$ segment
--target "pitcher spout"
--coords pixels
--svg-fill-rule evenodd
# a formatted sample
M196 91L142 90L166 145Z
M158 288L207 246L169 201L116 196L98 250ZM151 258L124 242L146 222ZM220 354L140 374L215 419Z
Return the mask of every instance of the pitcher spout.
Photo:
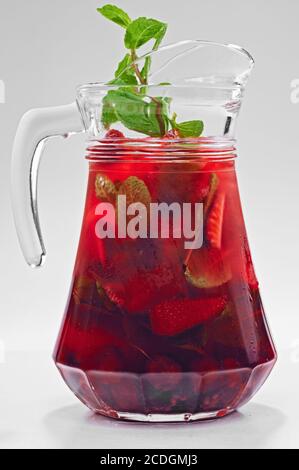
M193 85L226 87L240 87L244 88L254 65L254 59L248 51L238 45L230 44L224 44L211 41L201 40L184 40L160 48L146 55L141 58L151 57L152 62L152 72L150 76L151 83L169 82L174 85Z

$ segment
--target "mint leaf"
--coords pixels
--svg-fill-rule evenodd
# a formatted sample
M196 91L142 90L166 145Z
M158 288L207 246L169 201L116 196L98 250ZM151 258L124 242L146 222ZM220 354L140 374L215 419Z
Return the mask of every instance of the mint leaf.
M109 84L122 85L136 85L138 84L137 77L136 79L134 68L130 67L132 63L132 59L130 54L126 54L124 58L119 62L117 69L115 73L115 78L109 82Z
M109 85L121 85L119 86L129 85L133 86L138 84L136 77L134 75L126 74L122 74L122 76L111 80L111 81L108 82Z
M150 70L151 64L151 57L146 57L145 60L143 68L141 70L141 75L144 81L147 83L148 79L148 75Z
M103 15L103 16L124 28L127 28L131 22L131 20L127 13L115 5L107 4L100 8L97 8L97 11Z
M124 71L130 66L132 62L131 56L129 53L125 55L125 56L119 63L117 69L115 73L115 77L117 78L121 76ZM132 74L134 74L134 70L132 68Z
M166 24L154 19L144 17L140 17L129 24L126 31L124 40L126 48L131 49L137 49L147 42L152 39L156 39L155 45L160 43L162 39L165 34L167 28Z
M106 129L109 129L111 125L112 124L118 121L118 118L116 114L114 109L113 102L110 95L112 91L109 91L105 97L103 99L102 104L103 102L102 110L102 114L101 118L103 125Z
M165 107L168 106L168 102L161 98L152 99L136 94L131 91L124 89L120 89L118 90L110 90L106 96L108 109L108 114L106 111L105 119L102 118L103 124L115 122L115 118L120 121L123 125L129 129L155 137L158 137L162 135L166 132L168 125L167 115L165 111Z
M203 121L199 120L195 120L193 121L187 121L180 123L175 123L174 126L175 128L178 132L180 137L184 138L185 137L198 137L202 134L204 126Z
M153 107L152 103L148 103L141 97L125 90L117 90L113 95L115 110L117 116L124 126L132 130L154 136L160 135L159 125L156 117L153 111Z
M161 28L155 37L156 40L154 45L153 50L159 49L158 48L166 33L167 29L167 24L165 23L160 23L162 24Z

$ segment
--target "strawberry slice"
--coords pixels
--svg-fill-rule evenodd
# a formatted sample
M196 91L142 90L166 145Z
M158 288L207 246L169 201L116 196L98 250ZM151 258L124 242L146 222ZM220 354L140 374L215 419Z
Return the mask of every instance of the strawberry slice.
M193 327L204 323L218 316L224 309L227 301L224 296L217 296L219 297L196 299L172 300L163 302L154 307L151 312L150 318L153 332L159 335L174 336L179 334Z
M212 173L210 174L209 175L209 188L205 199L204 210L204 214L205 216L208 212L214 200L214 197L219 184L219 179L216 173Z
M215 200L210 210L208 218L206 225L206 235L209 242L212 247L220 249L221 247L222 233L223 220L225 201L225 193L220 193L216 195Z
M139 202L142 203L149 209L149 205L151 201L151 195L147 186L145 182L141 179L136 176L130 176L124 180L120 185L118 189L118 195L126 195L126 200L127 206L133 203Z
M186 278L193 286L200 288L208 288L217 287L227 282L231 277L231 272L227 262L220 250L205 246L197 250L193 250L187 262L185 273Z

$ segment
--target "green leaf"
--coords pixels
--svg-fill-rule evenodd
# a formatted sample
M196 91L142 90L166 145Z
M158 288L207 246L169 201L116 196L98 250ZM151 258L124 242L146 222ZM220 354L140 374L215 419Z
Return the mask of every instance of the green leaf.
M137 85L138 83L137 78L136 78L134 69L130 66L132 63L132 59L130 54L126 54L124 58L119 62L117 69L115 73L115 78L109 82L108 81L109 84L120 85Z
M132 130L154 136L160 135L160 128L156 117L153 112L153 107L152 102L148 103L143 98L125 90L119 90L114 93L114 99L116 114L124 126Z
M129 75L123 74L121 77L112 79L112 80L107 83L110 85L129 86L134 86L138 85L138 83L136 77L133 75Z
M115 5L107 4L100 8L97 8L97 11L103 15L103 16L124 28L127 28L131 22L131 20L127 13Z
M121 76L124 71L130 66L132 62L131 56L129 53L124 56L124 57L119 63L117 69L115 73L115 77L117 78ZM134 70L132 69L131 68L132 74L134 74Z
M111 91L110 90L104 98L103 97L103 101L102 114L101 119L104 127L107 129L114 123L118 121L118 118L114 110L113 102L112 101L110 95Z
M162 23L162 25L163 25L158 33L155 38L156 40L153 49L154 50L158 49L158 48L166 33L167 29L167 25L166 23Z
M184 138L185 137L198 137L202 134L204 126L203 121L199 120L194 120L192 121L187 121L180 123L175 123L175 128L178 132L180 136L180 137Z
M157 43L160 43L165 33L167 28L166 24L154 19L144 17L140 17L129 24L126 31L125 36L125 44L126 48L131 49L137 49L147 42L152 39L156 39L155 48Z
M107 99L109 112L107 117L107 113L105 110L105 116L102 115L102 121L104 124L108 122L110 123L115 122L115 118L123 124L126 128L154 137L158 137L166 132L168 125L168 120L166 112L166 108L168 104L163 98L155 98L155 102L151 98L138 95L129 90L120 89L118 90L110 90L104 99Z
M141 74L142 78L145 80L146 84L148 80L148 75L150 70L151 64L151 57L146 57L145 60L144 65L141 71Z

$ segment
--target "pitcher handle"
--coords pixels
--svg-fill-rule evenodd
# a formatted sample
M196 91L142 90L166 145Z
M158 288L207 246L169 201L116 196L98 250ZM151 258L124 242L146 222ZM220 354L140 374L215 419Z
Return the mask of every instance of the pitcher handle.
M48 138L54 136L67 136L73 133L83 132L84 128L79 110L76 102L67 105L38 109L33 109L25 113L21 119L14 140L12 158L12 201L15 224L20 245L24 256L28 264L33 267L38 267L42 265L45 258L46 252L41 231L38 212L37 193L38 172L41 155L45 143Z

